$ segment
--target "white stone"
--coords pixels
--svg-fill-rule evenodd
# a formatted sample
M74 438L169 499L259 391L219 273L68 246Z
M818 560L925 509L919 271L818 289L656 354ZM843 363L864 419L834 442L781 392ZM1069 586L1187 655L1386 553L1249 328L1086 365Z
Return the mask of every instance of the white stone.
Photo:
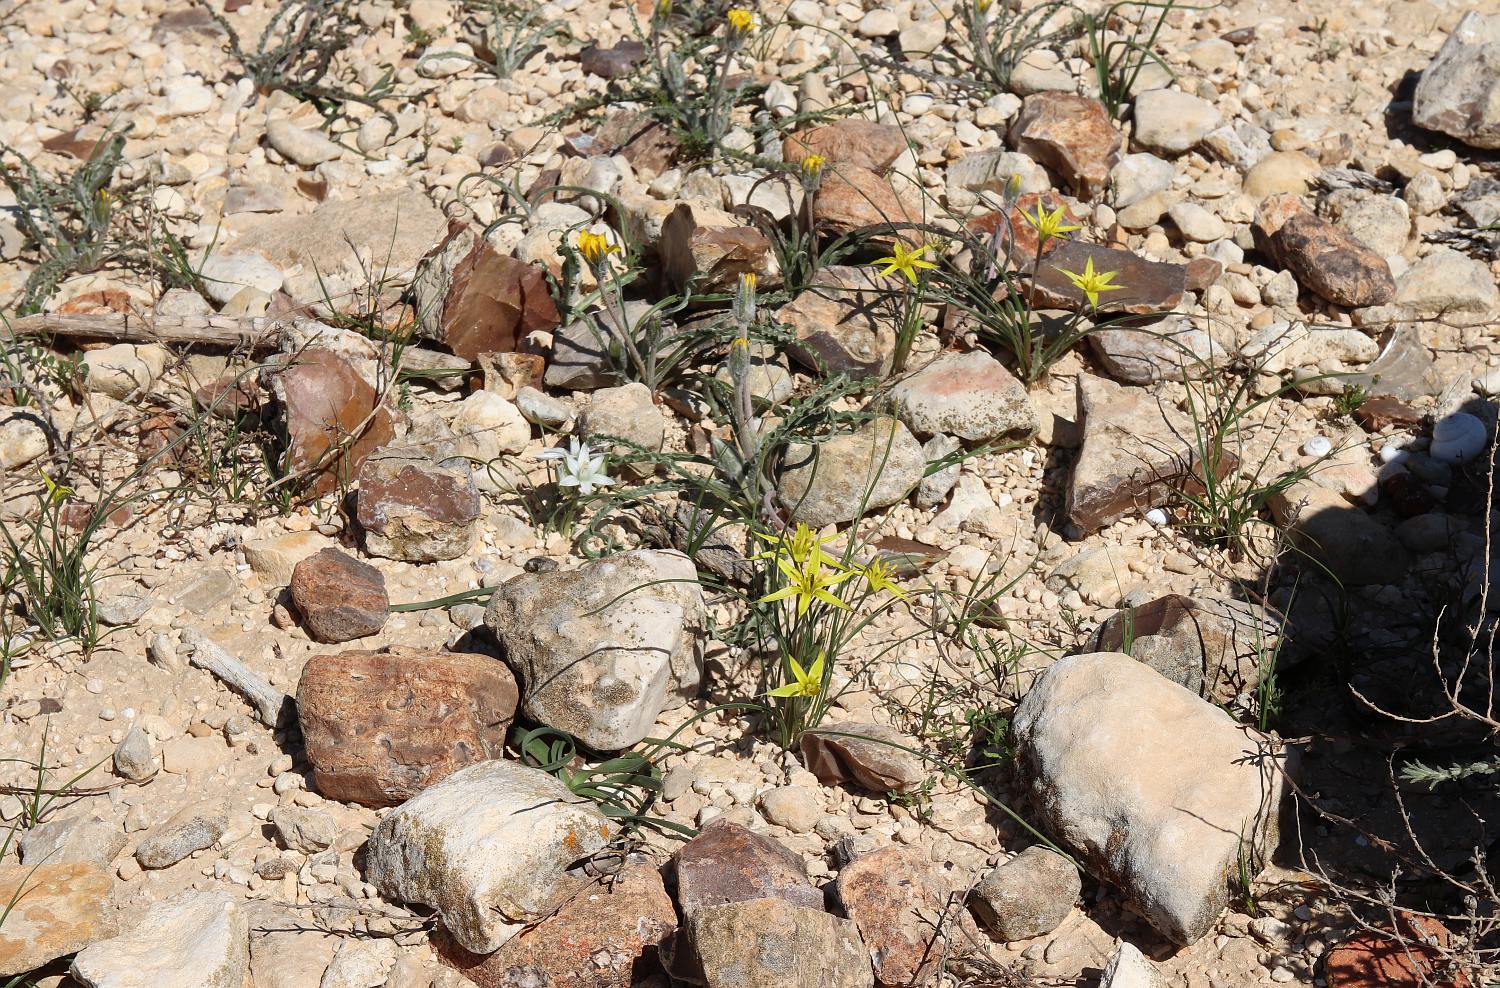
M249 961L248 920L239 903L225 892L187 892L143 909L138 923L129 933L90 945L76 955L69 971L73 979L88 988L241 988Z
M418 74L430 79L443 78L455 75L474 65L474 50L467 42L439 42L431 45L423 51L417 62Z
M387 976L396 961L396 944L390 939L356 940L344 940L338 948L320 980L319 988L379 988L386 983Z
M1221 117L1214 105L1195 96L1169 89L1158 89L1143 93L1135 100L1133 111L1133 140L1148 150L1170 155L1181 154L1196 146L1207 134L1220 126Z
M592 801L573 795L562 782L545 773L511 761L493 760L462 769L392 810L380 823L367 844L366 878L387 898L431 906L439 911L444 926L465 949L475 953L490 954L551 908L563 870L605 846L612 837L612 826Z
M1168 208L1168 215L1186 239L1202 243L1208 243L1223 239L1229 231L1223 220L1198 203L1188 202L1179 202Z
M206 293L214 301L222 305L226 304L245 288L253 288L270 295L280 289L284 282L283 271L272 262L259 254L247 253L211 253L203 260L200 273Z
M0 470L9 470L26 464L46 454L49 448L47 433L36 413L18 409L0 418Z
M303 128L282 117L276 117L268 121L266 127L266 137L269 144L285 158L303 167L312 167L324 162L338 158L343 149L318 131Z
M1099 982L1099 988L1162 988L1167 982L1138 948L1121 939Z
M215 96L212 89L201 80L192 76L183 76L172 80L165 86L163 94L166 101L166 115L171 117L199 115L212 108Z

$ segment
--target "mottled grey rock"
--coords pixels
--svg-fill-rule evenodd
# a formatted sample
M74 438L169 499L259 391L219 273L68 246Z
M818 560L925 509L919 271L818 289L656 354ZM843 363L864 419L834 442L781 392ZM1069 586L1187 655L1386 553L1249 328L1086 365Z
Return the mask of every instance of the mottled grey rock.
M1081 880L1077 867L1066 857L1043 845L1034 845L993 869L970 894L969 904L981 922L995 939L1005 942L1027 939L1052 932L1066 919L1081 894Z
M139 844L135 852L136 861L145 869L155 869L169 867L196 852L210 847L222 837L228 828L228 812L224 804L216 800L210 800L185 807L165 822L153 828Z
M661 450L665 436L666 418L655 403L650 389L637 381L620 386L600 389L593 392L578 414L575 433L582 438L605 436L618 438L650 451ZM625 467L641 478L648 476L656 469L650 462L628 462ZM628 457L634 455L627 447L619 446L617 455Z
M1470 10L1458 23L1444 45L1422 73L1413 97L1413 121L1419 126L1453 136L1475 147L1489 149L1500 148L1500 15Z
M702 676L701 638L706 612L695 568L689 557L674 551L643 549L608 556L571 571L522 574L502 585L490 602L484 619L505 647L507 660L523 683L522 708L531 719L568 732L596 750L621 750L645 738L669 702L696 695Z
M1170 89L1157 89L1140 94L1133 103L1133 142L1151 151L1169 155L1178 155L1190 150L1221 124L1222 118L1213 104L1196 96Z
M108 867L128 842L118 823L96 814L49 820L26 831L20 842L20 857L23 865L35 865L43 863L62 864L85 862Z
M873 982L870 957L853 922L823 912L798 906L779 898L764 898L704 907L691 914L687 921L688 934L700 963L706 988L786 988L793 985L826 988L868 988Z
M839 435L818 444L793 443L787 448L779 480L780 499L794 520L816 527L848 521L904 499L922 478L926 463L921 447L902 422L884 417L871 421L852 434Z
M271 821L283 846L289 849L310 853L314 853L325 850L333 844L338 836L337 824L329 814L317 809L283 805L272 811Z
M115 770L121 777L134 781L139 781L152 775L157 769L157 762L148 736L138 723L131 727L114 752L113 761Z

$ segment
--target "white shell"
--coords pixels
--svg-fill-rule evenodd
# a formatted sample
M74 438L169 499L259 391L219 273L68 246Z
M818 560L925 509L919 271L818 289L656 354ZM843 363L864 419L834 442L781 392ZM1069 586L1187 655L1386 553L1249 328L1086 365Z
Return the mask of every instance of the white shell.
M1157 526L1165 526L1168 522L1168 517L1166 512L1159 508L1153 508L1145 513L1145 519L1151 524Z
M1487 429L1482 421L1475 416L1464 412L1455 412L1441 419L1434 425L1429 453L1432 458L1444 463L1461 464L1473 459L1483 451L1488 441Z
M1307 440L1302 447L1302 451L1305 455L1317 457L1327 456L1332 450L1332 443L1326 436L1318 435Z

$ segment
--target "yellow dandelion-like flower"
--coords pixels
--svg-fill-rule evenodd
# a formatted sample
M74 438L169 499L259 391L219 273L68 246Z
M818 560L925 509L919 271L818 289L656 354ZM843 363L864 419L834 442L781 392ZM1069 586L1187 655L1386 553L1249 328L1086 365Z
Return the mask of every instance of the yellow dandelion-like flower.
M1059 267L1057 270L1068 278L1076 288L1083 293L1093 307L1098 308L1098 297L1101 292L1120 290L1126 286L1111 284L1117 272L1113 271L1099 272L1094 271L1093 259L1091 256L1087 261L1085 269L1082 273L1075 273Z
M894 244L892 255L877 259L874 263L887 265L879 274L883 276L889 276L896 272L903 275L913 284L918 283L917 270L937 268L937 263L923 259L923 255L932 249L932 245L926 244L916 248L910 248L898 241Z
M801 168L804 174L809 177L817 177L826 164L826 157L820 154L813 153L806 156L801 163Z
M726 13L726 20L732 33L739 35L746 35L755 30L757 26L756 15L751 10L743 8L733 8Z
M599 266L608 255L615 252L619 249L617 245L611 243L605 235L583 230L578 236L576 244L577 249L587 263L592 266Z

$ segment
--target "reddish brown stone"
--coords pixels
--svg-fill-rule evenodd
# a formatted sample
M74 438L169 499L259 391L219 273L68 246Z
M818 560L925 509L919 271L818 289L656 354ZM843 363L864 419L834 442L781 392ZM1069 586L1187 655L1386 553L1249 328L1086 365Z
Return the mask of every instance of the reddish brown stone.
M1443 950L1451 944L1452 935L1443 924L1434 919L1402 913L1399 918L1400 937L1391 932L1367 932L1359 933L1330 950L1326 957L1324 973L1329 988L1468 988L1472 981L1464 971L1445 960Z
M514 399L518 391L525 387L542 388L547 361L540 354L518 353L480 353L478 359L481 377L480 386L485 390L494 392L509 400Z
M682 914L687 917L702 907L769 897L783 899L803 907L822 910L824 897L808 880L800 857L780 843L733 823L721 820L709 823L696 837L677 850L671 864L676 876L676 899Z
M1215 283L1222 274L1224 269L1222 263L1211 257L1201 256L1189 260L1186 266L1186 288L1191 291L1201 292L1206 290Z
M848 374L856 378L871 375L884 376L891 368L896 343L894 306L870 267L833 265L820 268L807 288L775 314L778 321L791 327L796 339L787 352L804 367L827 375Z
M491 955L477 955L466 951L441 930L433 941L440 959L483 988L514 988L528 984L553 988L625 988L642 983L643 975L654 966L658 949L677 929L677 915L655 868L633 863L602 883L586 884L555 913L522 931Z
M593 43L583 49L579 55L580 68L586 73L606 79L612 79L627 75L633 68L647 57L646 47L641 41L634 39L623 39L612 46L605 48Z
M516 679L503 663L482 655L395 649L382 652L357 651L314 656L303 668L297 692L297 711L317 790L325 797L370 806L395 806L461 768L502 755L506 735L518 703Z
M326 548L300 561L294 568L289 588L292 600L310 637L321 643L339 643L379 633L387 618L389 603L383 576L376 568L334 548Z
M447 345L459 357L472 361L482 352L513 352L531 332L554 330L561 320L542 268L502 254L461 217L451 220L447 237L427 258L414 289L422 311L420 323L423 336Z
M1118 161L1123 139L1104 107L1098 100L1061 92L1040 92L1027 97L1010 130L1010 139L1015 148L1060 174L1081 197L1092 198L1108 188L1109 172Z
M365 457L394 438L394 419L386 404L376 408L376 391L343 356L324 348L311 348L293 355L286 366L268 376L281 409L288 443L284 459L285 472L311 476L311 494L326 494L351 483Z
M867 169L851 164L824 174L814 201L813 222L820 234L826 237L838 237L869 227L892 225L903 227L918 221L918 213L909 209L886 179ZM888 241L892 234L881 231L877 235Z
M991 239L997 257L1007 257L1012 268L1028 272L1036 261L1040 239L1034 224L1027 217L1035 218L1039 208L1045 216L1062 207L1064 224L1081 226L1084 222L1056 192L1048 191L1043 193L1027 193L1019 196L1008 215L999 211L991 211L975 217L969 221L968 226L973 233ZM1066 242L1066 238L1054 238L1045 243L1043 257L1051 255Z
M1171 311L1179 305L1187 288L1187 269L1185 265L1152 261L1128 251L1070 240L1050 254L1032 282L1031 292L1034 304L1045 307L1075 310L1088 306L1086 297L1062 272L1082 273L1091 259L1095 273L1115 272L1113 283L1121 286L1120 290L1099 293L1098 302L1100 310L1112 313L1144 314Z
M42 141L42 147L48 151L63 156L85 161L91 157L98 146L98 136L90 137L84 136L81 128L55 135Z
M1253 230L1258 249L1291 273L1304 288L1337 305L1359 307L1387 304L1396 298L1396 285L1388 263L1371 249L1355 240L1345 231L1315 214L1296 195L1284 193L1266 198L1258 210Z
M919 743L888 726L856 722L845 722L803 732L800 747L805 765L825 786L852 785L877 793L906 792L919 787L929 777L921 758L907 749L916 749Z
M194 398L196 406L210 411L216 418L233 419L242 413L256 408L260 401L259 389L256 385L256 373L226 374L195 389Z
M928 855L911 848L889 847L856 857L843 868L836 883L836 894L845 915L857 925L862 940L870 953L877 983L888 986L916 986L936 979L946 964L978 949L980 939L972 918L959 903L960 889L968 884L946 874Z
M700 225L691 206L682 202L664 219L659 248L665 273L669 281L680 289L691 282L696 292L732 291L743 273L758 277L762 290L771 286L771 277L776 270L769 240L758 230L745 226L713 227Z
M1391 425L1407 427L1419 425L1425 420L1425 414L1405 402L1393 397L1377 397L1365 400L1353 411L1353 416L1358 423L1368 431L1377 432Z
M847 165L853 165L883 176L887 173L894 162L908 147L906 138L900 127L850 118L845 118L834 122L801 130L785 138L783 145L783 159L792 164L799 164L812 153L824 157L826 169L837 170Z
M360 470L355 517L366 534L366 550L375 555L412 562L427 562L458 558L471 548L476 534L482 504L468 464L461 459L439 461L412 447L389 447L372 455Z
M108 289L84 293L73 297L59 306L58 312L64 314L129 314L137 310L136 304L126 292L118 289Z
M610 116L596 133L593 154L618 153L625 157L636 171L650 177L667 170L676 159L681 150L681 145L668 127L654 120L647 114L622 109Z

